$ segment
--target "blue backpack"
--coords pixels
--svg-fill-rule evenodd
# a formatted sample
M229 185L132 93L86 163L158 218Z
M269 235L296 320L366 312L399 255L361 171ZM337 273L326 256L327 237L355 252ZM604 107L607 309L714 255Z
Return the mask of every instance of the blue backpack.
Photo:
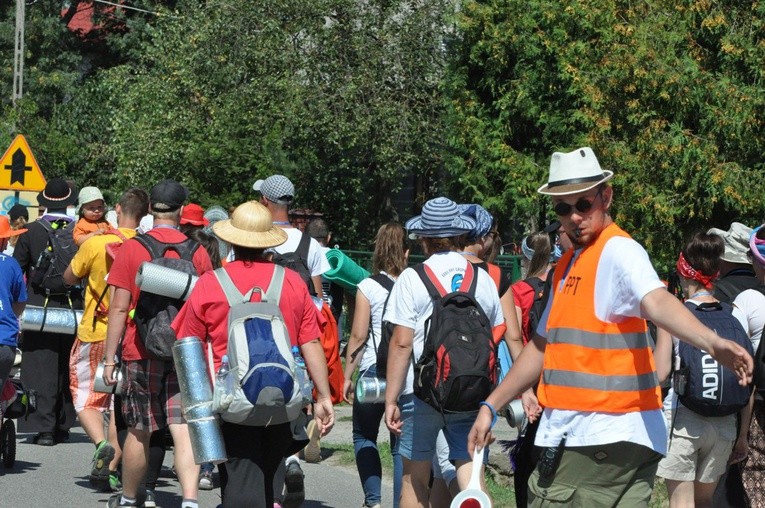
M751 386L741 386L735 373L719 364L709 353L681 341L678 348L678 353L680 360L680 369L674 373L674 386L680 401L684 406L702 416L713 417L725 416L737 413L746 406L751 394ZM753 349L750 339L738 320L732 314L732 307L725 302L705 303L698 305L686 301L686 306L699 321L722 337L734 341L753 355Z
M285 268L275 264L273 276L266 291L257 287L242 295L223 268L213 271L226 296L230 307L228 319L228 338L227 353L234 382L232 398L223 406L214 408L224 421L244 425L265 426L290 422L298 418L308 401L304 400L296 373L296 364L288 331L278 304L281 297ZM253 292L259 292L262 296L259 302L250 302Z

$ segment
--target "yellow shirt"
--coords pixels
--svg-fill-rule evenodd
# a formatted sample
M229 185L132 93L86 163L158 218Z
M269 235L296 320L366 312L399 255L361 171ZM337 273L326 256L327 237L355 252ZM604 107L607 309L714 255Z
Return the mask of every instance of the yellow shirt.
M108 311L109 301L108 290L98 306L99 299L104 292L107 286L106 276L111 266L112 260L106 251L106 245L122 241L117 235L111 234L93 236L82 244L72 260L70 265L75 276L84 280L85 287L84 308L83 317L77 332L79 340L86 342L95 342L104 340L106 336L107 324L107 318L104 312L95 313L99 309ZM120 228L119 231L128 239L136 236L136 230L127 228Z

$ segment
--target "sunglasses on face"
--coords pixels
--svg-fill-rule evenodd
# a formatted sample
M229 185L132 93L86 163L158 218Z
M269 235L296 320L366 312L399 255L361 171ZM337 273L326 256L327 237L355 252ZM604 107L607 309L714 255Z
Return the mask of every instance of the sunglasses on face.
M574 205L564 202L560 202L554 205L553 209L558 216L565 217L572 213L574 207L578 212L583 213L590 211L595 201L602 192L602 188L589 200L583 197L577 200L577 201Z

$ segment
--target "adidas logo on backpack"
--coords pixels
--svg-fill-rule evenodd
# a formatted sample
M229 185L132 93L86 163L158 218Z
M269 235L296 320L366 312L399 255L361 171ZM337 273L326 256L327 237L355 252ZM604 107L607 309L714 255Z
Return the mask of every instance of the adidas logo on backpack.
M289 333L278 305L284 280L284 268L275 264L273 276L265 293L259 288L253 288L243 296L224 269L213 271L226 296L230 307L228 322L228 356L231 373L234 377L234 391L232 401L224 407L213 408L224 421L243 425L264 426L294 421L307 403L301 395L301 388L297 380L295 360L292 354ZM254 292L261 293L261 302L250 301Z
M425 324L425 340L422 354L414 369L414 394L441 412L465 412L478 411L480 403L489 395L496 382L496 356L491 323L475 297L477 284L477 278L473 265L468 262L461 286L457 291L447 293L429 267L422 263L414 267L433 300L433 311Z
M700 415L710 417L720 417L737 413L747 405L751 394L752 386L741 386L735 373L721 365L706 352L687 343L681 341L678 346L678 355L680 359L680 368L673 373L673 385L681 403L689 409ZM685 302L686 307L691 310L696 318L723 338L732 340L754 355L751 342L742 326L732 314L732 308L729 304L722 302L695 304L691 302Z

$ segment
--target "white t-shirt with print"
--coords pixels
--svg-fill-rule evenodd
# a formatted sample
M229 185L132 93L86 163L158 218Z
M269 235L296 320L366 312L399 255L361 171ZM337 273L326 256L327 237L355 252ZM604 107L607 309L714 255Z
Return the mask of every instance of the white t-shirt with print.
M425 322L432 312L432 300L424 284L417 273L413 268L406 268L399 277L392 291L383 320L414 330L413 353L415 363L423 352ZM468 262L460 253L450 251L433 254L424 263L431 268L446 291L454 291L459 288ZM474 272L477 278L476 299L484 311L493 327L501 325L504 320L495 284L486 271L476 268ZM413 369L410 363L406 382L401 393L408 394L413 392Z
M370 367L376 365L377 359L376 351L380 343L381 336L383 309L388 295L388 291L376 281L370 278L367 278L358 283L357 290L362 293L369 302L370 306L370 313L372 324L372 333L369 337L364 349L360 353L362 356L359 366L360 372L363 372Z
M312 276L318 276L328 271L331 267L325 255L323 254L322 247L314 238L310 238L309 250L308 253L307 266ZM280 254L288 253L297 251L303 233L298 229L291 227L281 226L289 237L285 243L268 250L274 251Z
M549 447L558 445L564 433L568 434L566 447L589 446L607 444L624 441L646 446L665 456L667 448L666 428L661 409L624 413L586 412L546 408L543 413L535 442L537 446ZM640 301L650 292L665 286L658 277L646 252L640 244L626 237L613 237L605 244L597 269L595 283L595 313L599 320L616 323L627 317L641 317ZM547 337L546 325L552 299L550 299L536 331L543 337Z

